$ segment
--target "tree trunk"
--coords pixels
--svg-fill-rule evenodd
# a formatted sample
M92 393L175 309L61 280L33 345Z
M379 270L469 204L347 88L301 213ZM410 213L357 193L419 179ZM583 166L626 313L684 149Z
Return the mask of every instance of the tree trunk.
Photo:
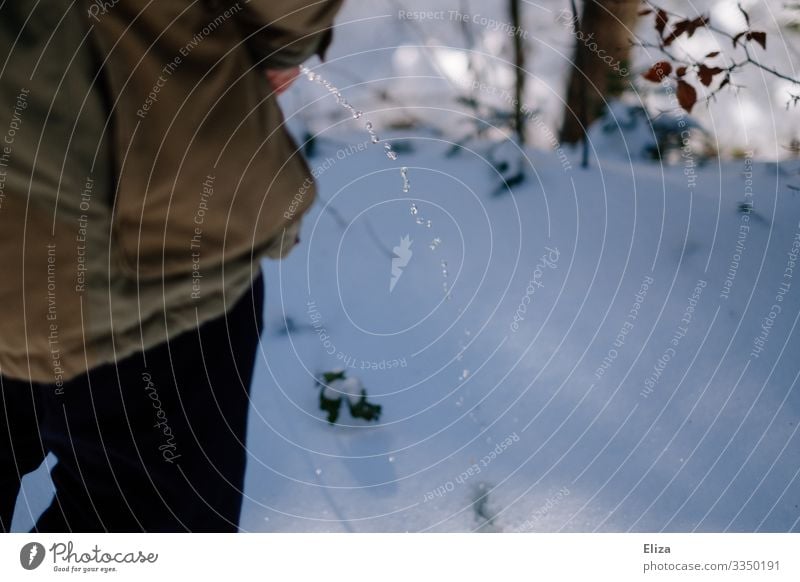
M523 109L523 104L525 89L525 57L522 33L522 24L520 0L510 0L510 12L512 24L514 32L513 40L515 75L514 127L519 145L525 144L525 117Z
M585 0L582 14L579 21L573 23L576 39L573 63L567 94L567 103L561 133L561 141L565 143L575 143L581 140L588 125L603 114L607 99L620 94L628 84L624 80L629 76L628 59L641 4L639 0Z

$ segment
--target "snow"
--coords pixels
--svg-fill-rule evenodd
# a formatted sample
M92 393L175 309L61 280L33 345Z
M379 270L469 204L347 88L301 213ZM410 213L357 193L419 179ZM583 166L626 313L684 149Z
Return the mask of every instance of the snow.
M322 180L322 195L346 222L343 227L320 205L304 221L303 247L283 263L266 265L270 288L263 358L258 370L249 440L252 450L242 528L249 531L474 531L490 516L497 531L785 531L798 529L797 365L795 325L800 314L800 290L789 286L762 353L750 355L784 278L794 238L800 235L800 204L788 185L797 166L734 161L694 168L598 157L583 171L574 152L569 172L553 153L528 150L529 179L509 194L493 195L501 181L480 149L445 158L450 143L423 135L403 135L414 148L398 161L408 168L413 190L404 195L399 174L375 148L333 165ZM316 405L315 375L342 366L361 378L373 401L383 404L381 423L328 426ZM443 239L435 252L419 244L393 293L388 292L392 259L385 251L406 235L416 240ZM742 224L750 227L729 293L721 297ZM325 340L308 325L309 301L325 320ZM439 259L453 265L449 300L442 292ZM324 141L312 164L336 155L337 141ZM739 212L752 169L753 212ZM409 197L434 226L416 225L409 210ZM288 317L296 324L288 335L280 333ZM615 357L597 374L612 349ZM498 443L512 442L493 455Z
M562 3L527 3L533 48L529 101L544 123L530 124L533 145L521 151L497 127L453 150L456 139L482 125L454 97L470 84L458 28L451 22L402 22L395 2L348 3L328 63L318 68L365 117L356 121L321 87L304 79L282 99L295 134L318 134L310 164L319 178L320 200L305 218L299 247L284 261L264 263L267 285L266 326L255 374L248 439L250 453L241 525L242 531L800 531L800 443L798 438L800 282L796 281L797 242L800 236L799 163L786 157L779 146L797 129L796 113L781 111L769 80L685 121L702 125L721 149L753 150L742 159L708 159L681 152L669 164L640 155L653 138L648 126L624 124L628 109L615 107L608 131L593 127L589 168L581 168L579 151L552 149L570 49L568 32L552 23ZM350 419L346 412L331 426L318 408L320 373L344 367L383 409L379 423ZM43 470L27 478L13 528L23 531L48 500ZM509 79L496 54L507 48L495 31L483 38L483 62L493 83ZM698 12L711 8L735 28L734 2L695 2ZM391 161L363 128L368 119L395 148L399 159ZM411 254L393 285L396 252L408 236ZM502 2L480 3L486 17L502 17ZM763 22L777 2L754 5ZM503 183L522 171L526 179L509 189ZM463 2L440 2L442 10L461 10ZM427 3L406 0L405 9L425 9ZM409 192L405 192L400 167L408 167Z

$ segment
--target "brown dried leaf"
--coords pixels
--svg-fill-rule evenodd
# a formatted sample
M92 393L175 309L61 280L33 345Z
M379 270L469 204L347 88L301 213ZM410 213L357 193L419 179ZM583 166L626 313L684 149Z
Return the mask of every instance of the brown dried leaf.
M718 67L708 67L704 64L700 64L697 73L698 77L703 85L708 86L712 83L714 76L718 74L723 72L723 69Z
M672 67L670 63L666 61L661 61L656 63L645 73L643 73L643 77L649 81L654 82L660 82L665 77L669 75L672 71Z
M707 26L710 22L710 17L707 15L701 15L701 16L691 21L687 29L688 36L691 37L695 33L698 28L703 28Z
M690 113L697 100L697 93L693 86L682 80L679 80L677 87L677 98L680 105L684 110Z
M753 40L762 46L763 49L766 49L766 32L748 32L746 36L746 40Z
M672 32L664 41L665 45L669 46L672 42L683 34L686 33L688 37L692 36L699 27L704 27L708 24L709 20L707 16L701 16L692 20L686 19L675 24Z
M663 37L663 33L668 22L668 15L666 11L662 9L659 9L656 15L655 24L655 28L658 33L660 37Z
M679 78L685 76L687 70L687 66L682 66L676 69L676 74Z

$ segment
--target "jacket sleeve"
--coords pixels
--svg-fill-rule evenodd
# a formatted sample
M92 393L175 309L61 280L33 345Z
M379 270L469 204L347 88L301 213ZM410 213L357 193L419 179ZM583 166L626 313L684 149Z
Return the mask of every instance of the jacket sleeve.
M237 20L244 34L247 44L259 63L267 68L288 68L299 65L316 53L322 58L331 40L333 20L344 0L251 0L242 4L242 9L237 14Z

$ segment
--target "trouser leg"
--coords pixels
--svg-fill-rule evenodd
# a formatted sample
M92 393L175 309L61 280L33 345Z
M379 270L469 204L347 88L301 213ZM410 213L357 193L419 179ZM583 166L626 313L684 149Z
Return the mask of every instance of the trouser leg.
M263 284L259 276L251 290L223 316L152 349L111 365L102 366L64 385L63 396L47 393L48 420L41 430L48 448L59 460L52 473L57 495L52 506L42 515L36 527L37 531L237 531L247 455L245 445L250 384L262 324Z
M20 488L21 479L26 474L36 469L44 459L45 453L39 432L35 402L35 391L39 389L37 384L0 377L0 532L10 532L12 516Z

